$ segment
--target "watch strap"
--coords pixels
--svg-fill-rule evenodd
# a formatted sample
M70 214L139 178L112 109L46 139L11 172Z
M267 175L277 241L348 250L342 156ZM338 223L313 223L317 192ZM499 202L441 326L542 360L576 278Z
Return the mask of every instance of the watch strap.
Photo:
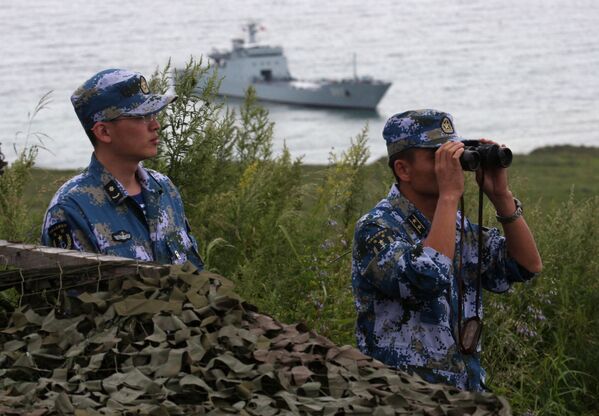
M502 224L505 224L513 222L517 219L523 215L523 207L521 201L514 197L514 201L516 208L513 214L509 216L502 216L496 213L496 220Z

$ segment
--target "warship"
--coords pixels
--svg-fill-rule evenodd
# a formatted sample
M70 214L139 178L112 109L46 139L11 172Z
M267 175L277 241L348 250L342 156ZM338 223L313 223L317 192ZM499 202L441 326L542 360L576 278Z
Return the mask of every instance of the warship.
M258 100L298 105L320 107L365 109L374 110L392 83L379 80L366 76L358 77L355 70L355 55L354 59L354 77L347 79L335 79L303 80L294 78L289 71L287 60L282 47L261 44L256 41L258 27L257 23L248 23L244 29L248 35L247 44L244 39L236 38L232 40L232 49L224 51L214 50L208 55L211 59L213 67L221 80L219 96L243 98L248 87L254 86Z

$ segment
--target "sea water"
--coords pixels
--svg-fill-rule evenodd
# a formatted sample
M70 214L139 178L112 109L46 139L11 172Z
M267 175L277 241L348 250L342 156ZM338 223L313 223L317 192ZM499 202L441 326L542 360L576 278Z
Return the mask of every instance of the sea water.
M420 108L434 108L452 113L458 133L466 138L490 138L507 145L516 152L525 153L542 146L560 144L599 146L599 3L595 0L437 0L321 1L245 0L115 1L1 0L0 11L0 144L9 161L23 145L39 143L33 135L26 144L27 117L41 96L51 90L52 102L36 116L30 130L48 135L37 161L41 167L72 168L87 166L92 149L68 101L72 91L97 71L112 67L137 70L148 76L170 58L175 66L182 66L191 54L198 58L216 48L230 48L230 38L244 36L241 27L250 19L259 21L263 29L258 35L263 42L284 47L293 76L297 78L346 78L354 75L352 54L356 54L358 76L367 75L394 83L375 112L319 109L267 104L272 120L276 123L274 147L279 151L285 142L295 157L303 156L306 163L327 163L330 151L342 152L367 123L369 128L369 145L373 160L386 154L381 132L386 119L397 112Z

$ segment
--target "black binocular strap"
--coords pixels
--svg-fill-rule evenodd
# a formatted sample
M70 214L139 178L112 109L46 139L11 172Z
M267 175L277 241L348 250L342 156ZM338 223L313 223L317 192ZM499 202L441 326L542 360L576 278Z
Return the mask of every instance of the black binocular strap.
M465 234L464 228L465 224L464 198L461 195L460 202L460 209L461 213L460 224L460 238L459 247L458 270L457 276L458 284L458 343L461 348L462 345L462 328L464 301L463 297L464 285L462 273L463 263L463 241ZM480 319L479 315L481 294L482 268L481 255L482 257L483 229L482 225L483 221L483 188L480 184L479 189L478 214L478 243L476 294L476 318ZM484 168L481 171L481 183L484 184Z

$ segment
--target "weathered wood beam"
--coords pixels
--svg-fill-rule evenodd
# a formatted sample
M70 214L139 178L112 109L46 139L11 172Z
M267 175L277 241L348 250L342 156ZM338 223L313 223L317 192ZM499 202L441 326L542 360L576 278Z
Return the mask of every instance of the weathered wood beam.
M14 268L26 270L55 268L58 270L65 267L88 266L96 265L99 267L106 266L115 272L121 274L131 272L136 272L143 269L145 273L159 273L164 270L165 266L153 263L139 261L133 259L64 249L35 245L12 243L4 240L0 240L0 267L7 266Z

